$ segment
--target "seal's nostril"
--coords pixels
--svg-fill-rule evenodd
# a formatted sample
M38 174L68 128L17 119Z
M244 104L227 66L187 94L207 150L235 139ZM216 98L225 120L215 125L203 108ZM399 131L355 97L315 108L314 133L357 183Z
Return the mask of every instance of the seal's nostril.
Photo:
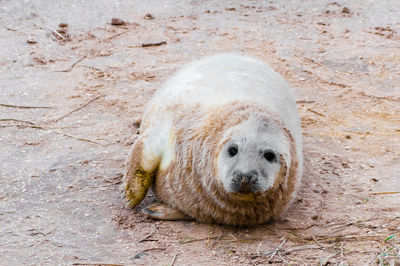
M257 178L258 176L258 175L257 171L253 170L255 171L242 172L238 171L233 174L238 178L240 179L245 178L249 179L253 178Z

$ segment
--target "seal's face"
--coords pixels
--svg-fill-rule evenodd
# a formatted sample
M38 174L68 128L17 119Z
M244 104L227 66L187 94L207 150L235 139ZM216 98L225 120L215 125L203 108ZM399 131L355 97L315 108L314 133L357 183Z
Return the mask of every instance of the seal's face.
M237 193L240 195L264 192L272 188L279 173L282 164L283 154L287 154L288 148L287 141L280 127L271 121L260 119L249 119L232 128L225 136L217 160L217 175L227 193Z

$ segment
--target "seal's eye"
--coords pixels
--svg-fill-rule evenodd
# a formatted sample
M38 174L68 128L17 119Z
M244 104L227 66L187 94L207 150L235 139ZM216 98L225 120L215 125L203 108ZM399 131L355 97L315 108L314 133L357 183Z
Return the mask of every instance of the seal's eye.
M238 152L238 148L237 145L233 145L228 148L228 152L230 157L234 157Z
M263 157L269 162L274 162L276 159L275 153L274 152L269 150L269 151L264 152Z

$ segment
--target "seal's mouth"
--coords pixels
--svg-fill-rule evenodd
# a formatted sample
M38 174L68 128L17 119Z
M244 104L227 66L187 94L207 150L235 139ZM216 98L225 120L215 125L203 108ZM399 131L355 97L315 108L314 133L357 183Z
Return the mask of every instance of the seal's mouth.
M250 191L245 193L244 192L240 192L232 193L231 195L238 199L238 200L245 201L254 201L254 200L256 196L255 194Z
M230 187L233 194L242 195L254 194L260 192L261 192L260 186L256 180L254 181L249 182L247 179L247 181L241 178L240 180L236 179L232 180Z

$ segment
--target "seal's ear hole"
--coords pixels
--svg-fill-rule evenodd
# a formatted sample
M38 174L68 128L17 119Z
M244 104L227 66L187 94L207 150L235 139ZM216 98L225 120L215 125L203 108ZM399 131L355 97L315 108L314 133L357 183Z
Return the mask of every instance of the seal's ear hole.
M269 162L271 162L271 163L276 161L276 157L275 153L271 150L268 150L263 153L263 157Z
M229 146L228 151L229 156L232 157L236 156L236 155L238 152L238 146L235 144L233 144Z

